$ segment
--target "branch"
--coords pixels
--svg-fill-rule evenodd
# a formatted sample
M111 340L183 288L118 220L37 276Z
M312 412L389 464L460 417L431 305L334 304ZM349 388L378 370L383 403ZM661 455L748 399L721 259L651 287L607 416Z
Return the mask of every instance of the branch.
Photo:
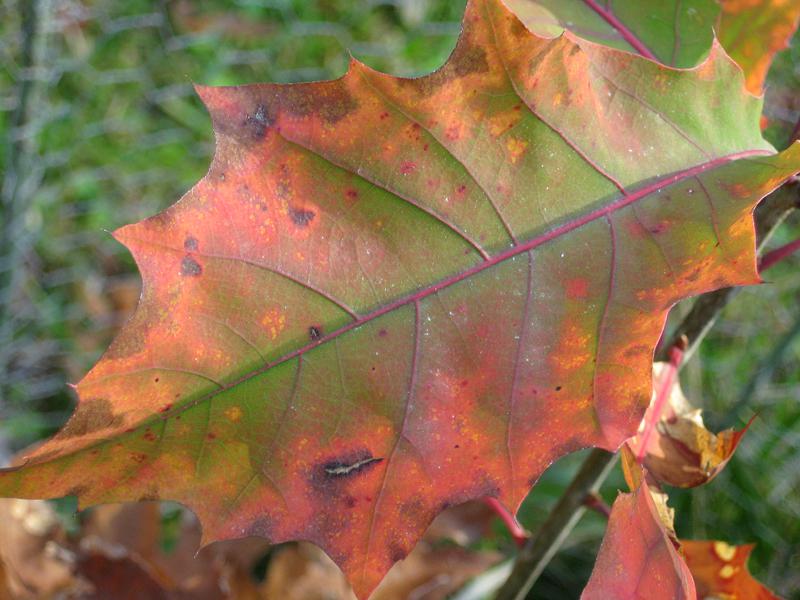
M768 269L779 262L790 256L795 252L800 251L800 239L796 239L764 255L759 263L759 271L762 272Z
M758 392L760 388L771 380L775 372L782 364L784 357L800 334L800 317L798 317L790 328L778 341L767 358L759 364L754 374L728 413L734 419Z
M511 574L499 590L496 600L523 600L545 568L583 514L587 497L599 488L616 460L616 455L595 448L589 455L574 478L540 528L529 540L518 555ZM675 329L669 339L656 354L655 360L662 361L668 360L670 350L680 343L684 344L683 365L693 353L712 326L720 312L734 295L734 288L725 288L699 297L688 314ZM756 211L755 219L758 248L762 248L771 234L792 210L800 206L800 189L796 180L792 180L774 192L761 203Z
M496 600L524 600L528 593L539 576L583 514L586 509L585 503L588 495L599 488L616 461L616 455L600 449L594 449L586 459L571 483L534 536L527 542L520 552L510 575L497 594Z
M515 516L502 505L496 498L490 497L486 497L483 502L491 508L502 521L508 530L513 540L518 547L523 547L531 535L524 529Z

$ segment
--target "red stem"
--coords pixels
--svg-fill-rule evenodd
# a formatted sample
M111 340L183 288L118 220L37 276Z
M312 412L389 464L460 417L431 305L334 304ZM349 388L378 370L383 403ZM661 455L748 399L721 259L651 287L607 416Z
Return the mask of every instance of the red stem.
M522 547L524 546L529 537L529 533L524 529L514 515L512 515L496 498L490 497L482 499L496 514L504 523L517 546Z
M583 1L616 30L624 40L643 56L655 61L658 61L657 57L632 33L628 27L619 20L613 12L599 5L596 0L585 0Z
M769 252L763 256L759 262L759 271L761 272L765 271L777 263L791 255L800 249L800 238Z
M607 519L610 517L611 509L599 495L596 491L593 493L589 493L584 500L583 504L588 508L602 515Z
M666 365L661 377L661 383L656 393L656 397L653 405L653 409L642 433L636 458L640 465L644 460L649 441L664 409L667 403L677 375L678 369L682 361L684 350L683 346L675 345L669 350L669 361Z

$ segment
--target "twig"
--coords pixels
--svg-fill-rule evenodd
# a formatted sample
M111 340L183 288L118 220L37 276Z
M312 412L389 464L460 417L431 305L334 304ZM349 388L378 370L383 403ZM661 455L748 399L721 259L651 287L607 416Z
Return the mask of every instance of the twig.
M735 419L739 413L751 400L755 396L759 389L771 379L774 373L780 366L785 354L800 335L800 317L798 317L792 326L780 339L774 347L767 358L762 361L734 404L728 414Z
M574 478L544 522L536 533L521 550L509 577L497 593L496 600L523 600L526 596L539 576L583 514L586 509L585 502L588 494L597 490L616 461L616 455L600 449L594 449L589 455Z
M797 239L771 251L763 256L759 263L759 271L761 272L765 271L774 265L800 250L800 239Z
M589 455L574 478L540 528L520 551L511 574L498 593L496 600L524 600L527 594L582 515L586 498L602 484L616 459L616 455L595 448ZM655 360L663 361L669 359L669 351L676 346L676 342L685 336L687 343L683 358L683 365L697 348L721 311L733 295L733 288L725 288L700 297L686 316L676 328L668 340L656 354ZM774 230L792 210L800 205L797 181L792 180L774 192L759 205L755 217L758 246L762 247Z
M507 528L512 538L518 547L523 547L529 538L531 533L524 529L515 516L508 511L498 500L492 497L486 497L483 502L488 505L503 522Z
M588 493L583 504L589 509L595 511L606 519L610 518L611 509L608 505L597 492Z

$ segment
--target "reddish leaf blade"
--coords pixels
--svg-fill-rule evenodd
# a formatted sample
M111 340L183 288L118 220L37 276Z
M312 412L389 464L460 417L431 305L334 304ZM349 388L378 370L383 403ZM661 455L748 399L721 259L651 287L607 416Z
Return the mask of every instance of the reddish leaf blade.
M613 504L607 530L590 579L582 595L582 600L606 600L612 598L620 600L638 600L646 598L650 600L694 600L696 595L694 582L686 564L680 556L664 528L656 509L646 482L642 481L638 490L628 494L620 494Z
M681 540L681 547L687 563L694 578L700 598L712 598L720 597L735 600L780 600L773 592L752 577L746 566L754 545L733 546L720 541Z
M0 494L22 496L78 495L81 505L144 498L170 498L190 506L204 523L204 542L259 534L275 542L302 538L317 543L344 569L359 595L366 596L392 564L407 553L442 507L490 495L514 510L547 464L571 450L592 445L613 449L634 433L649 400L651 357L668 309L680 298L723 286L757 282L752 210L759 199L800 168L800 145L776 156L758 132L760 101L744 93L740 72L717 48L698 69L678 71L566 35L553 41L536 38L497 0L473 0L457 49L442 70L421 79L394 79L354 62L346 76L333 82L199 89L214 119L218 150L208 175L180 202L162 214L115 233L132 251L143 274L144 290L136 315L78 389L81 403L67 427L31 456L27 466L0 473Z

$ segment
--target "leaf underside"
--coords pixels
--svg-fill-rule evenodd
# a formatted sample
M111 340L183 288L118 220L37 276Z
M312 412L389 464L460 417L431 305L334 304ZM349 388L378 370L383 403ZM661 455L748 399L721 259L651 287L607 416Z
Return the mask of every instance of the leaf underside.
M662 522L646 482L642 480L638 488L632 493L619 495L613 505L606 532L591 577L581 596L581 600L595 600L647 598L668 598L674 600L695 600L697 596L693 579L688 567L676 549Z
M218 149L208 174L182 200L161 214L114 233L133 253L144 279L140 307L101 360L78 385L79 408L62 431L30 455L25 466L0 472L0 495L24 497L78 496L82 507L103 502L161 498L179 501L197 513L204 525L204 542L254 535L279 541L303 539L317 543L344 569L359 596L367 596L391 566L411 549L435 515L448 505L492 495L515 510L545 467L567 452L592 445L614 450L635 431L650 398L652 354L669 308L679 299L725 286L757 282L752 211L759 199L800 168L799 146L777 155L758 133L761 101L744 92L742 74L717 45L702 65L682 72L565 34L552 40L535 37L497 0L471 0L457 47L441 70L419 79L392 78L353 61L346 76L331 82L198 89L212 116Z
M716 0L504 0L507 4L532 31L548 32L555 25L565 28L585 39L623 50L634 52L666 65L682 68L695 66L706 56L711 45L715 29L719 32L720 3Z

